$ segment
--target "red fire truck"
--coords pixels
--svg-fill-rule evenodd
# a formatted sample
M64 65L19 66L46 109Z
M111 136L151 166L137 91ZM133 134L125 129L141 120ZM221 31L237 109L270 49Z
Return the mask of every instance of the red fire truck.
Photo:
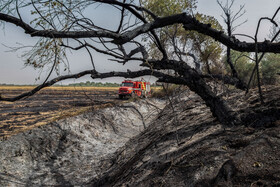
M150 94L151 90L150 86L150 82L147 82L143 79L140 81L124 80L122 83L120 88L119 89L119 98L121 99L127 96L131 96L132 97L136 96L141 97L146 97Z

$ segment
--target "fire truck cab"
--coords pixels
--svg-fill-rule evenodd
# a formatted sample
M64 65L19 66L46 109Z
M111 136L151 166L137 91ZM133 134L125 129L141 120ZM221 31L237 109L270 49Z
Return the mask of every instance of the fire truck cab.
M119 98L121 99L127 96L134 97L134 96L143 97L147 97L150 93L151 89L150 88L150 82L147 82L143 79L140 81L124 80L121 85L119 89Z

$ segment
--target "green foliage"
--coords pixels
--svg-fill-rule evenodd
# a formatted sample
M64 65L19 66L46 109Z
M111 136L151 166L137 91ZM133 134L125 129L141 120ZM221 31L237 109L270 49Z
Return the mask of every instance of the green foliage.
M262 59L260 70L262 74L262 83L265 84L276 84L279 80L279 75L276 73L280 73L280 55L278 54L267 54L264 59L263 61Z
M24 65L33 67L35 69L44 69L42 68L49 66L47 65L53 66L53 64L58 75L59 73L59 66L60 64L64 64L64 71L68 70L68 65L66 53L65 48L61 47L60 44L62 43L62 39L59 38L57 39L40 38L34 46L33 46L31 50L27 51L25 51L21 57L25 60L25 61Z
M215 70L215 73L222 73L220 72L216 72L221 69L222 64L220 63L221 55L223 51L222 45L221 44L210 37L199 33L195 31L187 31L183 36L182 40L191 40L192 44L192 50L199 54L200 60L204 65L204 67L203 71L207 73L207 66L209 66L209 72L212 68L212 71ZM197 13L195 16L198 21L205 24L210 24L212 28L223 31L221 24L213 17ZM186 42L188 41L184 41L182 42ZM211 61L211 66L210 64Z
M278 73L280 72L280 55L278 54L266 54L264 58L260 63L260 75L262 84L275 84L279 83L279 77ZM237 72L239 76L243 81L248 82L255 66L255 62L248 58L243 55L250 57L250 53L242 53L235 51L232 50L231 53L232 60ZM231 72L230 68L226 62L226 55L223 59L224 62L227 70L227 72ZM257 85L256 75L255 74L251 83L253 87Z
M151 11L155 14L162 17L171 15L181 13L185 11L189 11L194 8L196 8L196 5L197 1L195 0L143 0L141 1L143 5L143 6Z
M14 15L18 18L17 6L19 10L23 9L26 17L29 12L28 16L30 20L29 24L34 28L41 30L48 30L48 29L64 31L68 31L72 29L80 30L85 29L78 24L77 23L76 18L78 19L84 9L89 5L95 3L90 1L84 1L74 0L50 1L32 0L34 1L19 0L15 1L11 0L0 0L0 12L9 14ZM69 41L59 38L39 38L35 44L31 46L27 46L20 44L14 47L10 47L12 51L20 51L22 55L21 56L25 62L24 65L33 67L34 69L38 69L42 72L44 68L49 70L52 66L58 75L61 69L65 71L68 70L69 66L68 61L66 55L66 48L60 45L63 43ZM0 24L4 24L4 22L0 22Z
M196 6L197 0L168 0L170 1L162 0L142 0L141 2L143 6L151 11L156 15L160 17L169 16L169 15L178 14L184 12L190 13L192 10L196 8ZM174 50L170 47L173 46L171 37L174 35L182 33L184 30L181 25L173 25L162 28L156 30L157 34L162 45L167 51L168 55L172 57ZM155 59L160 59L162 58L161 54L158 49L157 46L153 41L149 41L148 45L149 47L149 51L148 51L150 56ZM145 14L146 18L151 21L152 19L149 15ZM148 38L142 38L145 42Z
M220 59L223 49L221 44L210 37L199 33L194 31L187 31L180 25L173 25L157 30L157 33L161 42L167 51L169 57L174 57L174 44L181 47L181 51L185 53L191 51L199 57L199 61L205 64L204 68L205 66L210 64L214 67L218 67L217 70L221 69ZM196 8L197 0L172 0L168 1L164 0L142 0L144 7L150 10L158 16L167 16L184 12L191 14L192 10ZM214 28L218 30L222 30L222 27L217 20L213 17L197 13L195 16L197 20L206 24L210 24ZM158 59L162 58L161 54L158 50L156 44L150 41L149 45L149 55L153 58ZM147 18L151 20L152 18L147 14Z
M89 87L119 87L120 85L116 83L112 83L106 82L107 83L97 82L93 82L88 81L84 82L71 84L68 85L70 86L74 86Z
M249 57L252 55L249 53L242 53L237 51L231 50L231 58L234 66L238 74L240 79L244 81L246 83L248 82L252 73L253 69L255 65L255 62L248 58ZM222 60L225 66L226 70L226 74L227 74L231 75L231 71L230 67L226 61L227 60L226 53L223 57L223 60ZM257 82L256 76L254 76L251 83L251 86L256 86Z

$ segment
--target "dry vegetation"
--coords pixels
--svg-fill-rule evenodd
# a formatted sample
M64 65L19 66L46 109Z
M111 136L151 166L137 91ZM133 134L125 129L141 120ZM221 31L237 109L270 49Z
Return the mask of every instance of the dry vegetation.
M48 87L43 89L46 90L81 90L79 91L88 90L109 90L111 91L118 90L118 87L79 87L81 86L72 87L60 86L62 87L56 86L52 87ZM0 90L28 90L33 89L36 87L34 86L0 86Z
M90 109L98 107L103 107L111 103L119 102L117 99L117 88L113 87L50 87L40 91L39 93L33 96L13 103L7 102L0 102L0 137L5 138L23 131L31 129L38 126L44 125L55 120L72 116L82 113ZM33 88L30 86L0 86L0 95L8 97L17 95Z

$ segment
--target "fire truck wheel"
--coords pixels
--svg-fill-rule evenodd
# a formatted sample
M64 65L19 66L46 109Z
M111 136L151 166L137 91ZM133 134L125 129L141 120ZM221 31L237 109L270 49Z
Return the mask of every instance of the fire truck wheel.
M147 98L147 94L145 90L144 94L144 98Z
M141 91L141 97L143 98L147 98L147 94L146 91Z
M132 98L135 98L136 96L135 92L132 92L131 95Z
M123 99L123 95L119 95L119 99Z

